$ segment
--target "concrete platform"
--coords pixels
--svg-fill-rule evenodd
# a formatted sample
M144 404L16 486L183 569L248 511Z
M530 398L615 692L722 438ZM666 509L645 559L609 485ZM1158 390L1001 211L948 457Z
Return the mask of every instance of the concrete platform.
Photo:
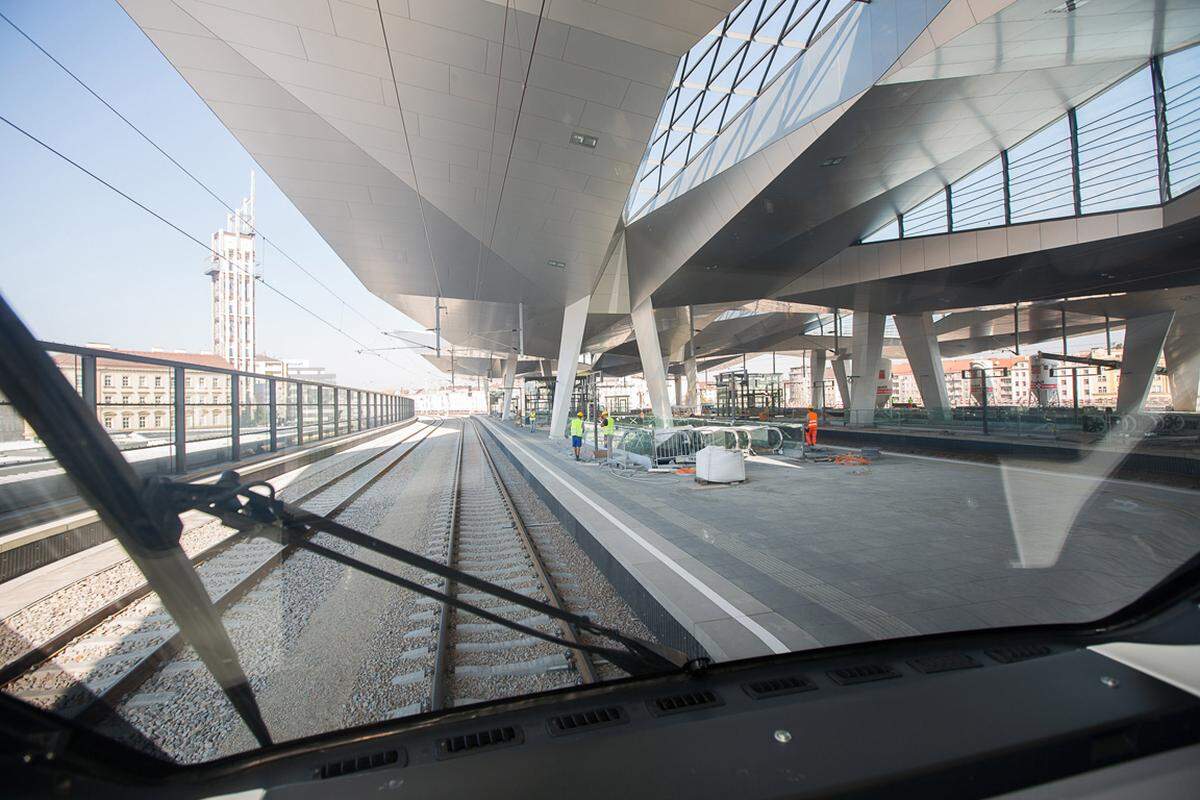
M574 462L567 444L488 419L488 428L640 614L666 616L646 623L680 643L680 630L719 660L884 638L985 627L1094 620L1126 605L1200 549L1200 492L1160 485L1076 475L1061 465L1011 460L1000 464L894 453L866 467L801 462L785 457L752 457L747 464L747 483L736 486L702 486L689 476L642 473L635 478L596 464Z

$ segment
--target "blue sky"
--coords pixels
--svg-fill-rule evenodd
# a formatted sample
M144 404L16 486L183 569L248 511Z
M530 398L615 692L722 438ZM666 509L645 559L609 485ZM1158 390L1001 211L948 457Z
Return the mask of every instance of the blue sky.
M122 348L210 350L209 290L204 250L0 122L0 236L5 252L0 264L0 290L39 338L70 343L103 342ZM0 0L0 10L234 207L247 192L252 159L114 0ZM204 241L225 221L225 209L0 19L0 113ZM265 280L373 348L397 345L378 331L420 327L366 289L263 172L258 168L256 218L259 230L379 327L361 319L270 247L259 246ZM276 356L307 359L336 371L341 383L372 389L424 385L438 374L413 352L388 351L389 364L377 356L356 354L357 345L260 286L258 297L258 351Z

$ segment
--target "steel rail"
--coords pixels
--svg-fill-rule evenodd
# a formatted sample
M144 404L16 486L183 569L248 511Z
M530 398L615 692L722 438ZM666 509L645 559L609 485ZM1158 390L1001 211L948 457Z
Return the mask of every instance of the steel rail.
M511 520L516 534L537 581L552 607L563 612L568 611L502 479L475 421L464 417L453 473L452 499L446 545L446 565L453 566L457 557L462 505L464 452L467 446L468 429L474 433L474 445L478 446L484 463L487 467L495 489ZM453 704L449 684L453 658L453 649L450 644L452 607L444 601L441 605L429 701L430 710L437 711L445 709ZM572 647L568 652L582 681L589 684L596 681L596 669L589 653ZM562 622L563 638L573 645L580 644L579 633L573 624ZM447 580L443 584L443 592L451 596L454 591L453 581Z
M54 654L97 627L124 609L151 593L149 585L144 583L94 611L41 644L5 664L0 670L0 685L6 685L50 660ZM312 499L412 441L417 434L425 433L389 462L366 482L340 501L327 515L332 518L342 513L368 489L417 449L443 422L439 420L423 429L414 430L393 445L339 472L296 499L297 504ZM94 707L103 704L112 705L147 679L154 669L181 649L185 643L180 632L176 631L127 673L102 691L93 693L89 706ZM290 543L246 575L213 604L218 608L225 609L242 597L298 547ZM189 559L194 567L246 540L235 532ZM89 708L80 715L86 717L90 712Z
M523 519L516 507L496 465L476 420L471 418L471 426L479 442L486 463L504 504L508 510L519 538L527 553L534 570L550 605L562 611L568 611L534 541L530 535ZM580 649L573 649L571 653L583 683L592 683L596 681L596 670L590 653ZM560 620L565 639L575 644L580 644L580 634L574 625Z
M430 689L430 709L434 711L442 710L447 707L447 678L449 670L449 635L451 608L444 601L440 606L437 638L433 670ZM450 566L454 565L456 543L459 519L462 467L466 424L463 420L452 475L451 503L446 538L445 565ZM443 594L452 595L454 591L454 583L448 578L444 578L442 584Z

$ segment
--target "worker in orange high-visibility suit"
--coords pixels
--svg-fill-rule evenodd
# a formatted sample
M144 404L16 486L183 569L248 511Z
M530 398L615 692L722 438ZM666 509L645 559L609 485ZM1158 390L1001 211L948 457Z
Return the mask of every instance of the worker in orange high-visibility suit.
M805 442L807 446L816 446L817 442L817 438L818 416L815 410L810 409L807 414L805 429Z

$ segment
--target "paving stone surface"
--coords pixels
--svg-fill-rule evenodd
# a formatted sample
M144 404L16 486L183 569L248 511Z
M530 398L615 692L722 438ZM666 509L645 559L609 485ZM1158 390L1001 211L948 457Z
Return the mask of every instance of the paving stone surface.
M998 464L888 454L866 467L798 462L786 456L756 457L747 463L747 483L733 486L704 486L689 476L657 474L634 478L606 467L574 461L567 443L506 427L517 441L607 509L644 525L695 562L739 589L791 626L784 641L795 648L982 627L1095 620L1134 600L1200 549L1200 491L1072 474L1069 465L1011 461ZM746 631L721 620L696 621L738 645Z

